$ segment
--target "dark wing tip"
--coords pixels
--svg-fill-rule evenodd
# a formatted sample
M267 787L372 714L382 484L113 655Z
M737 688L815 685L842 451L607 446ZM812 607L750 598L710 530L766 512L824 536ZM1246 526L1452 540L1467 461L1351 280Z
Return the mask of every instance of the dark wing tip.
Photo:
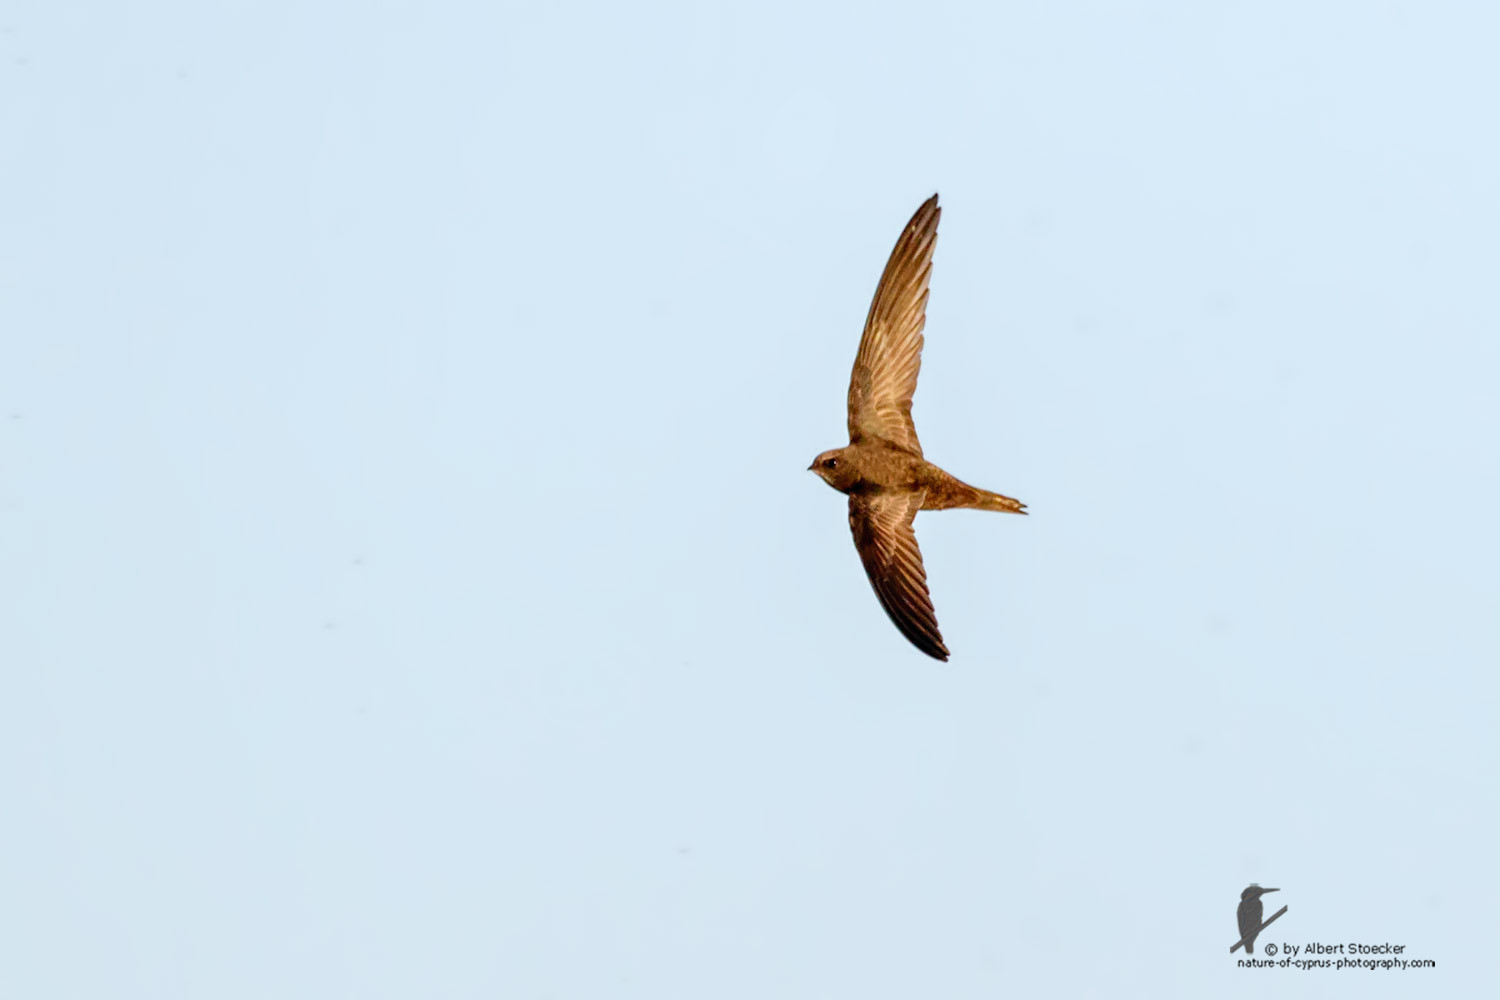
M941 211L938 194L936 192L922 204L915 215L919 217L930 214L935 217L940 217Z
M912 603L913 594L904 593L890 585L895 581L885 580L877 582L872 579L877 596L891 621L908 641L921 652L935 659L946 661L949 655L929 603L926 608Z
M923 244L919 242L924 235L935 232L943 211L938 204L938 195L935 193L920 205L909 220L907 230L898 242L892 253L892 260L897 259L899 251L906 247L909 254L920 250Z
M949 652L939 636L925 631L911 623L904 621L887 608L888 615L901 633L918 651L937 660L945 662L949 659Z

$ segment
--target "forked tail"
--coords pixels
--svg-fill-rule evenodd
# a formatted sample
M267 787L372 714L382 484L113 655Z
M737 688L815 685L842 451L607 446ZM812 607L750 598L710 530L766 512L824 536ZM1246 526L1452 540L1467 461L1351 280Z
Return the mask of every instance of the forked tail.
M1015 499L999 494L983 490L976 490L980 497L972 506L981 509L1022 514L1026 514L1025 504Z

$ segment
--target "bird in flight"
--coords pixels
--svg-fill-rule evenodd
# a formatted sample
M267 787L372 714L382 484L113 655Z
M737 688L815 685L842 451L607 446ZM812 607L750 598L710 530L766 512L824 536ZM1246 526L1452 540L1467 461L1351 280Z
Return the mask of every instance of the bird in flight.
M833 488L849 495L849 520L855 544L878 600L901 633L923 653L945 662L950 657L938 627L912 522L919 510L971 508L1025 514L1024 504L1012 498L972 487L924 459L910 411L919 372L932 261L941 211L936 193L911 217L890 256L873 299L853 368L848 397L849 446L820 453L809 468Z

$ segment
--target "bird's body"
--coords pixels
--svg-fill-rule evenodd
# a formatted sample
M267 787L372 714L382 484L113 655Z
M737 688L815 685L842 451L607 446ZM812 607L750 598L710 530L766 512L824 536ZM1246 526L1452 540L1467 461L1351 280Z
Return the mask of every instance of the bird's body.
M919 370L932 258L940 212L935 194L913 216L892 252L873 301L851 377L848 401L850 445L820 454L809 468L834 488L849 495L849 517L854 539L877 597L898 629L920 650L944 661L949 655L938 628L912 523L917 511L965 507L1025 514L1024 504L1008 497L970 486L925 459L909 412Z
M1254 942L1261 927L1264 910L1264 906L1260 897L1265 893L1280 891L1276 889L1265 889L1253 884L1242 891L1242 900L1237 909L1237 924L1247 954L1254 954Z
M1017 512L1024 506L1015 500L968 485L922 457L877 438L825 453L820 460L834 455L840 462L840 474L831 478L830 485L852 496L871 496L879 494L921 492L923 497L919 510L936 510L966 507Z
M1258 898L1243 899L1237 910L1237 921L1242 940L1245 939L1245 949L1247 954L1254 954L1254 939L1258 932L1263 917L1264 909L1262 901Z

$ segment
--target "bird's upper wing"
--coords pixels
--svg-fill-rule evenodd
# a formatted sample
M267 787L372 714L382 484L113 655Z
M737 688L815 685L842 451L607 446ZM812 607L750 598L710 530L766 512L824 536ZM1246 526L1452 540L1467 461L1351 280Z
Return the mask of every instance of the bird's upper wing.
M849 518L855 544L877 597L895 625L922 652L940 660L947 660L949 655L941 637L927 585L922 559L913 528L913 520L922 503L923 491L901 494L850 495Z
M866 436L878 437L921 456L917 434L911 416L911 403L919 372L932 259L941 212L936 193L916 211L895 245L873 299L853 369L848 399L848 419L851 442Z

